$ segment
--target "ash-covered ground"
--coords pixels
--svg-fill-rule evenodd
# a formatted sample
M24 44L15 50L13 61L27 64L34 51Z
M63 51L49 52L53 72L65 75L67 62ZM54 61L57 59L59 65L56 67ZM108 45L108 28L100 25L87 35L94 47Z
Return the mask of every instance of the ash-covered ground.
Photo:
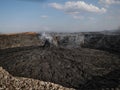
M63 45L68 45L67 41L68 40L70 40L69 38L66 40L66 38L61 40L60 42L60 46L55 44L55 46L53 45L49 47L49 45L44 45L42 46L38 44L39 45L25 46L14 47L10 48L10 44L9 43L9 48L0 49L0 66L1 66L11 74L14 76L21 77L31 78L36 79L47 82L50 82L61 85L65 87L72 88L80 90L92 90L115 89L119 89L120 87L120 55L119 51L120 50L115 48L119 47L119 40L117 41L118 45L115 46L115 42L111 47L108 46L112 44L109 44L107 44L111 41L111 37L106 39L106 37L99 42L100 44L97 43L98 45L102 45L102 40L105 42L102 46L108 47L108 48L103 49L94 47L96 43L95 43L91 43L95 40L96 42L100 40L101 36L96 35L92 35L92 38L88 40L92 40L94 40L92 42L90 41L87 43L80 40L82 43L82 45L81 44L77 44L82 46L73 47L67 47ZM87 40L83 38L82 38L82 40ZM29 39L25 40L29 42ZM72 45L76 45L76 44L70 44ZM90 48L89 46L88 43L90 44ZM113 52L111 51L114 49L114 51ZM82 47L84 44L84 48ZM91 48L95 48L93 49L89 49ZM75 39L71 39L74 40L75 42ZM114 48L112 49L113 46L114 46ZM78 43L79 39L77 42ZM45 89L48 90L50 89ZM69 44L72 42L68 41L71 42Z

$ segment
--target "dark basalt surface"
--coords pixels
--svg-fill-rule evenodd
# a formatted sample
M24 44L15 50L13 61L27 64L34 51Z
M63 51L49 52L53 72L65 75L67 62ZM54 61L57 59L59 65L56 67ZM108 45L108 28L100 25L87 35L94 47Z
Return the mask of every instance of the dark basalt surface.
M97 34L95 33L91 34L93 33L87 33L89 34L85 34L84 44L82 46L86 48L92 48L101 50L108 51L113 53L114 52L120 53L120 34L116 35L109 35L99 34L101 33Z
M94 90L92 89L105 88L111 88L120 87L120 58L118 55L112 54L108 52L91 49L85 48L70 48L50 47L52 48L44 47L32 46L30 47L25 47L6 49L0 50L0 66L1 66L6 69L9 73L15 76L26 77L38 79L44 81L52 82L66 87L70 87L83 90L89 89Z

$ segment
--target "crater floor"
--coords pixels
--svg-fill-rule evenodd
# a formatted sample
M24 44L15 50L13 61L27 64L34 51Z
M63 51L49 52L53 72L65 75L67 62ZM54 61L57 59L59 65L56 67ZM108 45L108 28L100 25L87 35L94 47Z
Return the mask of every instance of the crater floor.
M25 77L32 78L48 82L50 82L62 85L62 86L71 88L80 89L88 89L107 88L113 88L120 87L120 60L119 56L112 54L108 52L97 50L85 48L60 48L58 47L46 48L35 46L37 47L30 46L32 47L25 47L15 48L0 50L0 66L1 66L14 76Z

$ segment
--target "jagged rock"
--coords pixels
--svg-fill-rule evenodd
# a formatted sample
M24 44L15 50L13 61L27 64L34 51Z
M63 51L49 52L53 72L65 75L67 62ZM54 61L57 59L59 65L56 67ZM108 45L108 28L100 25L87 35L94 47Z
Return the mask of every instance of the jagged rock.
M76 89L68 88L64 87L60 85L48 82L46 82L38 80L28 78L20 77L14 77L11 75L1 67L0 68L0 90L74 90Z

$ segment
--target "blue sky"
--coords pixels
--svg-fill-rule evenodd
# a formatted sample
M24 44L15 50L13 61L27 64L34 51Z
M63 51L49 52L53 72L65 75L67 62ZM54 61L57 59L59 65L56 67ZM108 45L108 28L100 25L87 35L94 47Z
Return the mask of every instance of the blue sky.
M60 1L54 0L0 0L0 32L3 33L25 32L30 31L47 31L66 32L74 32L93 31L108 30L117 29L120 25L120 1L118 0L58 0Z

